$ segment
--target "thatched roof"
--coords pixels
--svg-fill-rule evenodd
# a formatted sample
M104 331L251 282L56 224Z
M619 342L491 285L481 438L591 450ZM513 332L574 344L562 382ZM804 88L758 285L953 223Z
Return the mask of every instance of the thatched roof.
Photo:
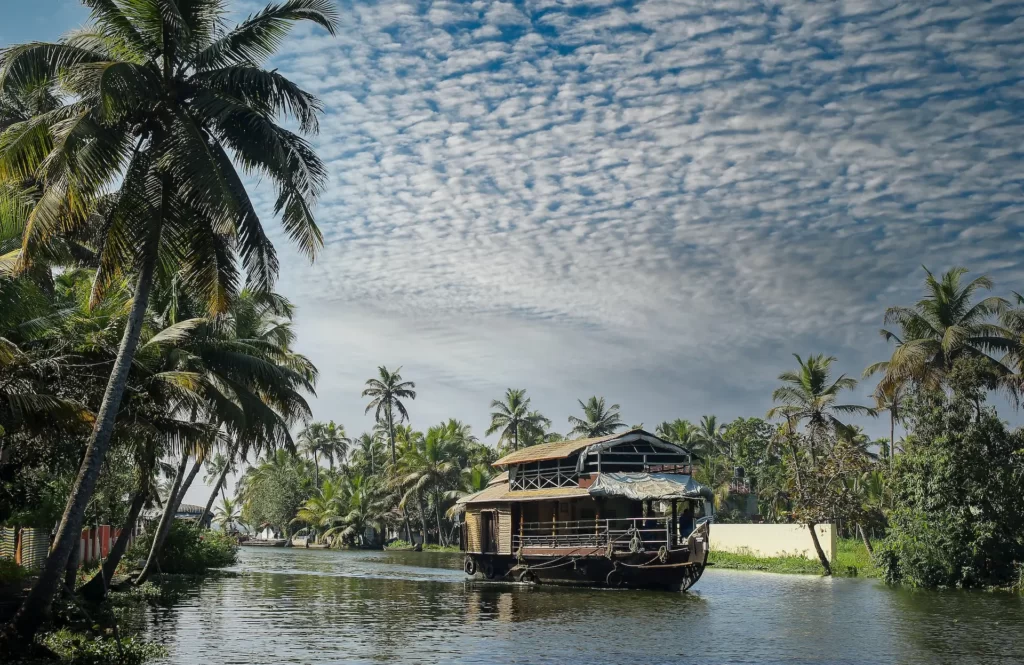
M503 457L494 463L495 466L504 466L529 462L565 458L584 449L593 444L613 440L629 432L591 438L538 444L515 451Z
M688 454L687 450L680 445L672 443L641 429L635 429L599 437L540 444L521 449L505 456L494 463L495 466L505 466L524 463L566 458L593 446L602 449L621 443L627 443L633 441L644 441L659 447L667 447Z
M490 486L480 492L460 498L457 504L479 504L501 502L510 502L527 501L539 499L565 499L589 496L587 489L576 486L570 487L552 488L537 490L511 491L508 484L504 483Z

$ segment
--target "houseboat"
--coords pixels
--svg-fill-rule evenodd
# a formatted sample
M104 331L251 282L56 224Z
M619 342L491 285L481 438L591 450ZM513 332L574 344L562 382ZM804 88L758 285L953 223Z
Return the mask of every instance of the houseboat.
M464 509L460 540L466 574L476 578L543 584L569 584L685 591L698 581L706 565L713 504L712 492L691 478L695 458L690 451L638 428L627 432L596 438L540 444L516 451L495 462L504 472L492 480L486 489L458 500Z

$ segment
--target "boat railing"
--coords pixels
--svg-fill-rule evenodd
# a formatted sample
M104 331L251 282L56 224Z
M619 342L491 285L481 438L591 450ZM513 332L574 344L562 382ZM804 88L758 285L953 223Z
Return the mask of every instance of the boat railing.
M521 547L528 548L607 548L610 542L614 551L656 550L673 539L672 518L664 517L646 518L616 518L570 521L530 522L521 524L513 536L513 548L517 550Z
M575 465L559 465L555 467L541 469L533 468L519 468L510 482L510 488L514 491L536 490L543 489L577 486L579 482L579 477Z

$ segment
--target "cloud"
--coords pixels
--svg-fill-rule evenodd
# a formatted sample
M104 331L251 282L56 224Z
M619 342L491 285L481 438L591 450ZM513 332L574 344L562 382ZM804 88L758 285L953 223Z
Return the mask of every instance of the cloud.
M833 351L852 375L887 351L875 334L885 305L917 298L924 264L938 270L960 263L992 274L1003 288L1021 288L1020 258L1024 83L1017 63L1024 62L1023 3L771 2L638 2L346 2L337 39L311 29L288 41L274 66L320 96L328 107L316 145L331 169L331 186L317 212L328 244L312 268L288 253L280 288L301 303L301 342L325 372L317 416L349 419L364 428L357 396L362 379L379 363L404 363L421 385L422 418L463 417L482 430L488 401L508 385L526 386L558 424L578 398L596 391L622 403L627 420L764 412L776 373L792 364L791 352Z

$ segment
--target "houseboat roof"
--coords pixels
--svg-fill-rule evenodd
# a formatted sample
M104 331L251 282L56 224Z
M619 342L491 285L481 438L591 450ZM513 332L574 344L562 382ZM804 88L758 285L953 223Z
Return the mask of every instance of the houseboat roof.
M477 493L460 498L456 503L461 504L478 504L500 502L513 502L528 501L540 499L565 499L589 496L588 490L577 486L572 486L534 490L512 491L507 483L492 485Z
M605 447L611 445L638 440L670 446L685 450L683 447L665 440L642 429L635 429L599 437L539 444L515 451L494 462L494 466L502 466L565 458L593 446Z

